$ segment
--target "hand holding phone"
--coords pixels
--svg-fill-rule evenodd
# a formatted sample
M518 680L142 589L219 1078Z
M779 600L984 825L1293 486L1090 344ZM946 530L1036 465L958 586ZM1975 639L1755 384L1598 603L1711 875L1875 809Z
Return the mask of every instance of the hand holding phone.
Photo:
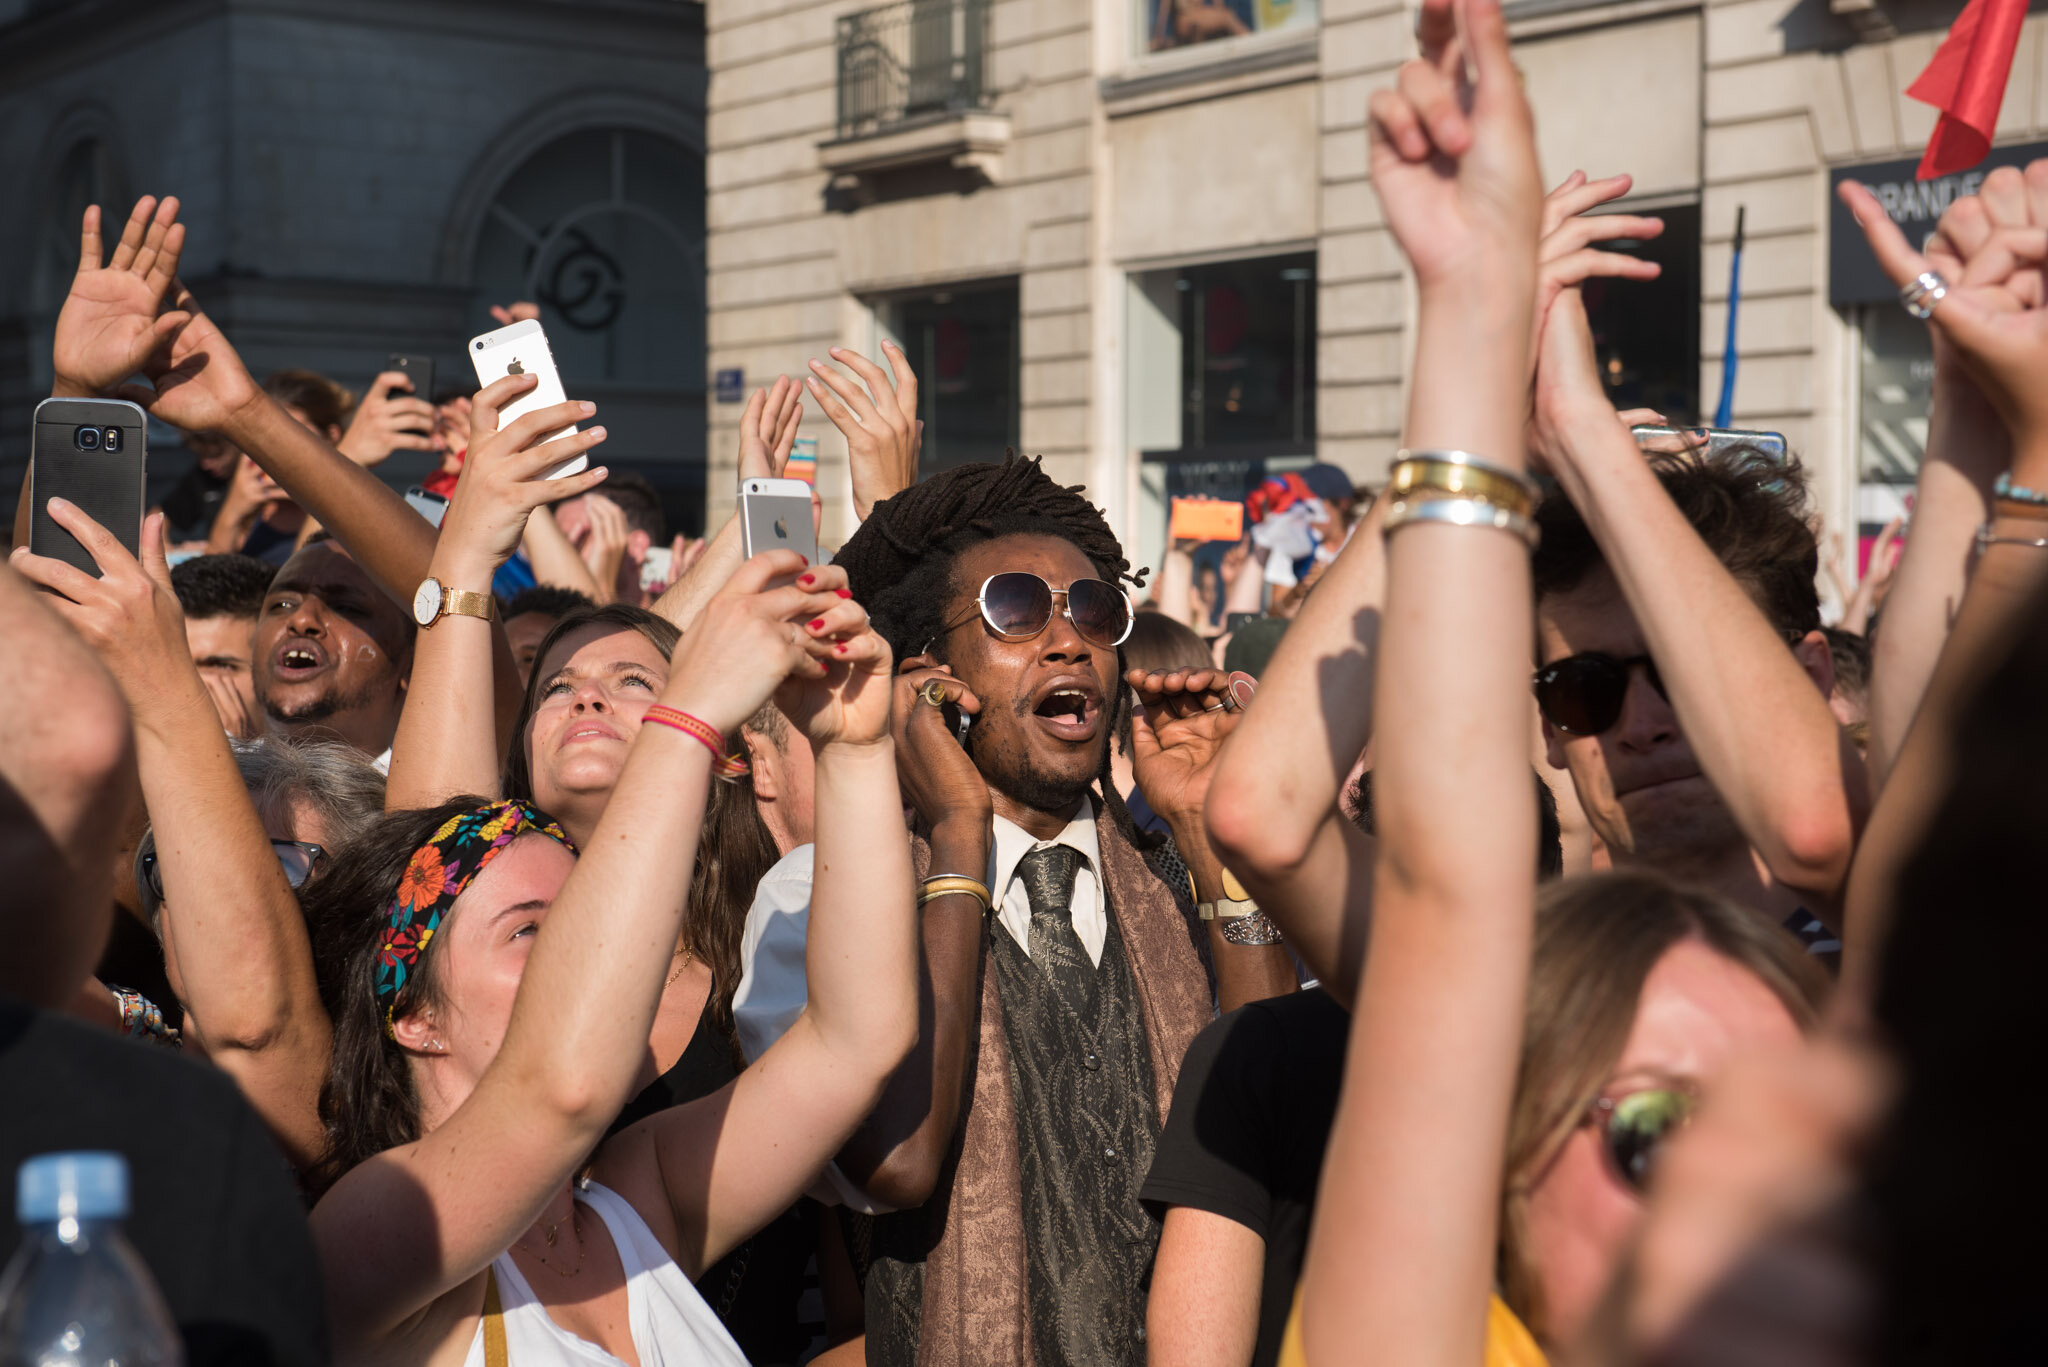
M49 514L49 499L63 498L117 538L131 556L139 555L146 467L146 419L139 405L124 400L51 398L40 402L35 409L30 462L31 551L98 577L101 570L89 550Z
M795 550L814 566L818 561L815 527L812 519L811 486L801 480L752 478L742 481L739 502L745 557L750 558L764 551L780 549Z
M536 375L538 384L498 412L501 429L533 410L565 402L566 396L545 334L538 319L527 319L471 339L469 352L482 389L509 375ZM580 473L588 467L587 455L578 455L547 471L542 478L557 479ZM573 424L548 434L542 442L559 440L577 431Z

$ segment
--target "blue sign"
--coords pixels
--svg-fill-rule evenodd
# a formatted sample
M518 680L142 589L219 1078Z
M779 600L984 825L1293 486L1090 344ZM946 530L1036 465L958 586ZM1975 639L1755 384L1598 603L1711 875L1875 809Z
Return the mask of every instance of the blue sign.
M715 371L715 398L718 403L738 403L743 401L745 390L745 376L742 368L728 368Z

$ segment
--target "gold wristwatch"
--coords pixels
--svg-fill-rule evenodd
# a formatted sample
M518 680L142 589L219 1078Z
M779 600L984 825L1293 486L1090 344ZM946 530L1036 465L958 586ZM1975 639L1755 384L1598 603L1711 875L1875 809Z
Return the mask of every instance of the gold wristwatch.
M429 628L443 615L461 615L490 620L494 615L495 601L490 593L459 590L444 587L437 578L429 576L420 583L413 601L413 617L421 628Z
M1205 921L1219 919L1232 920L1257 914L1258 905L1226 866L1221 871L1223 896L1213 901L1197 901L1197 908L1200 918ZM1199 893L1195 888L1194 877L1191 870L1189 876L1191 894L1199 900Z

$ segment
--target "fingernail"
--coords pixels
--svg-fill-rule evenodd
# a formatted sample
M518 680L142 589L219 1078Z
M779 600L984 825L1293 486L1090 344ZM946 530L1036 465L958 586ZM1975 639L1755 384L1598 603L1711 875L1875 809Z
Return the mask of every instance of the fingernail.
M832 355L836 357L843 353L843 348L835 346L828 348L828 354Z
M588 401L584 401L579 404L580 411L587 415L595 412L595 403Z
M851 599L852 595L850 589L841 588L834 591L841 599Z
M586 434L601 438L607 435L607 429L601 425L587 430Z
M807 586L811 585L814 581L815 576L811 574L806 574L799 577L798 582L800 585Z
M836 654L843 655L847 653L849 649L849 644L843 642L835 645L834 649Z
M882 346L886 349L895 350L899 349L894 341L885 338L882 342Z
M816 631L822 628L824 624L824 619L814 619L807 624L809 630Z

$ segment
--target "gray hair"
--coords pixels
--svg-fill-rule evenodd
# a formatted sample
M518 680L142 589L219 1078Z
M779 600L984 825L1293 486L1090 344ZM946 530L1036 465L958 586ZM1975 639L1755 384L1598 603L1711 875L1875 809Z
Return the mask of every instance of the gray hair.
M386 779L357 749L341 743L270 735L258 740L232 742L235 760L258 816L288 819L295 803L303 802L319 813L330 849L346 844L384 810Z

